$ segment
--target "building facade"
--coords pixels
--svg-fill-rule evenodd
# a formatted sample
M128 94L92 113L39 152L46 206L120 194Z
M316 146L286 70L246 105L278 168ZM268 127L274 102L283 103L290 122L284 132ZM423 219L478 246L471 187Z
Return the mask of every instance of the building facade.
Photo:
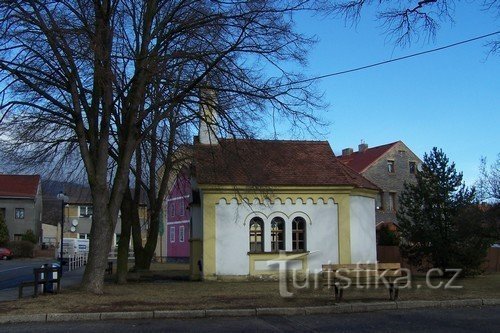
M379 188L337 160L327 142L298 141L221 139L215 144L195 144L192 190L201 199L192 203L191 267L193 276L199 275L204 279L243 278L278 274L278 262L288 262L287 269L306 274L320 271L323 263L339 263L376 262L375 215L375 198Z
M376 198L376 221L378 226L386 225L393 229L397 224L396 213L399 207L398 197L403 190L405 182L416 182L415 175L418 171L422 163L419 157L415 154L401 141L391 143L371 148L365 143L358 145L358 151L354 152L352 148L347 148L342 151L341 161L354 170L358 172L375 184L381 189Z
M189 175L184 171L178 174L168 194L166 202L166 212L165 216L166 222L167 262L189 262L190 250L189 242L191 233L190 229L191 223L190 224L191 215L189 207L192 199L192 194Z
M42 193L40 175L10 175L0 174L0 213L4 218L9 231L9 236L11 240L21 240L22 236L29 230L33 231L37 238L39 243L41 242L42 232L42 212L43 208L42 201Z

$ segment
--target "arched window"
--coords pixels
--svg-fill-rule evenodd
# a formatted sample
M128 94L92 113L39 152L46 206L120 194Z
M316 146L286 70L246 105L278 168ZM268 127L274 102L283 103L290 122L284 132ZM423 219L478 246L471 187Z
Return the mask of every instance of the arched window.
M263 229L264 224L262 219L257 217L255 217L251 219L250 224L249 236L250 240L250 252L263 252Z
M274 251L285 250L285 233L284 235L285 222L282 218L278 217L276 217L272 219L271 224L271 250Z
M306 249L305 239L306 227L306 221L301 217L297 217L293 219L292 224L292 250L295 251L305 251Z

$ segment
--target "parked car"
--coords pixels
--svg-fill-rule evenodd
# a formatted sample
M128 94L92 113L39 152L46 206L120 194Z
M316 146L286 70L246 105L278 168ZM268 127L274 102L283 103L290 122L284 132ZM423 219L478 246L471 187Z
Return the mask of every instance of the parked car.
M6 260L8 259L12 259L13 255L13 253L10 249L6 248L0 247L0 259Z

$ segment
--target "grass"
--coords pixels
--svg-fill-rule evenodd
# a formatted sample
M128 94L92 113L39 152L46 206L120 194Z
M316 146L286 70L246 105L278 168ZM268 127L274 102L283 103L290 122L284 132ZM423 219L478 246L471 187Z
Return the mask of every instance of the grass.
M136 282L125 285L107 284L103 295L93 295L84 293L76 289L65 289L60 294L50 295L43 295L35 299L29 298L16 301L0 302L3 314L20 314L86 312L96 312L164 310L201 309L249 308L264 307L294 307L334 305L333 290L308 288L297 291L293 298L282 298L279 294L278 282L195 282L166 280L161 282ZM500 274L496 273L477 277L458 280L454 285L463 285L463 289L432 289L425 287L400 290L400 300L440 300L474 298L500 298ZM388 291L383 288L366 290L349 289L344 292L345 302L374 301L383 301L388 300ZM415 278L412 285L425 284L425 278ZM440 280L433 280L434 285Z

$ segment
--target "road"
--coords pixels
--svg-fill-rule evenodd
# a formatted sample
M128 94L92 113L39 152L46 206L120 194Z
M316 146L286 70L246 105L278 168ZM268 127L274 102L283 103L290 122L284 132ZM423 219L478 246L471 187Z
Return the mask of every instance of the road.
M197 333L208 332L319 332L427 332L431 331L440 332L500 332L500 306L439 309L398 310L348 314L297 316L279 317L281 316L231 318L208 318L185 320L163 320L159 319L145 320L103 321L48 323L5 324L0 327L0 332L35 332L39 333L72 332L118 332L122 333L135 332L193 332Z
M17 287L21 281L29 281L33 280L33 268L40 268L42 264L56 262L54 259L15 259L11 260L0 260L0 290L10 288Z

